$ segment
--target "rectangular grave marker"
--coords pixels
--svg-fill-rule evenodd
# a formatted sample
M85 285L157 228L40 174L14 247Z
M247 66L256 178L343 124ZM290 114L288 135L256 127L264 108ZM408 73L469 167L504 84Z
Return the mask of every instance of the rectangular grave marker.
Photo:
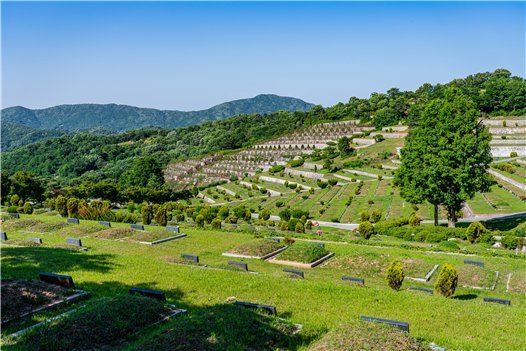
M182 257L187 260L193 261L194 262L199 263L199 257L196 255L186 254L182 254Z
M469 260L464 260L464 264L468 264L475 265L477 266L484 267L484 263L479 261Z
M421 291L431 294L433 294L433 290L432 289L419 287L410 286L409 289L410 290L414 290Z
M0 239L1 241L5 241L9 239L8 238L6 232L0 232Z
M58 285L67 288L73 288L74 290L75 286L72 277L67 275L63 275L52 273L46 272L42 272L40 273L39 274L39 279L44 282L55 285Z
M17 213L8 213L9 216L13 218L19 219L20 217L21 216Z
M67 223L70 224L79 224L79 219L75 218L67 218Z
M403 331L405 331L409 332L409 325L407 322L403 322L385 319L367 316L360 316L360 320L361 319L365 321L368 321L386 324L390 325L399 329Z
M179 227L180 226L168 226L167 225L166 230L171 232L178 233L180 232Z
M29 240L28 241L34 242L40 244L42 244L42 240L41 238L37 238L31 237L27 239Z
M69 245L77 246L78 247L82 247L81 239L73 238L67 238L66 240L66 244Z
M304 272L302 271L290 269L285 268L284 270L283 268L283 272L290 273L302 278L303 280L304 278Z
M144 225L140 224L131 224L131 229L139 230L144 231Z
M161 301L166 301L166 297L164 291L147 289L140 288L136 287L133 287L129 289L129 293L132 294L139 294L148 297L157 299Z
M241 269L245 271L248 271L248 266L247 264L242 262L237 262L232 261L228 262L229 267L230 266L233 266Z
M99 221L98 224L103 226L110 227L111 227L111 222L107 221Z
M358 283L362 285L364 285L364 279L360 278L358 278L347 276L342 276L342 280L346 280Z
M500 299L496 298L483 298L484 302L490 302L502 304L511 306L511 300Z
M249 302L235 301L234 304L240 306L247 308L258 309L260 309L270 314L271 315L277 315L277 311L275 306L259 304L251 303Z

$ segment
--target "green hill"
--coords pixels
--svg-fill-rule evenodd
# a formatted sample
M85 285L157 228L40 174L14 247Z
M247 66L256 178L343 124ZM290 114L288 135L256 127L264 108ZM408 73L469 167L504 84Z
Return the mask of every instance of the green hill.
M264 114L283 110L288 111L305 111L315 106L298 99L273 95L259 95L253 98L237 100L220 104L205 110L195 111L172 111L113 104L82 104L54 106L49 108L32 110L21 106L11 107L2 110L2 118L4 122L14 123L37 129L70 131L80 129L100 128L109 130L114 132L155 127L166 128L174 128L198 124L208 121L222 119L235 115L257 113Z

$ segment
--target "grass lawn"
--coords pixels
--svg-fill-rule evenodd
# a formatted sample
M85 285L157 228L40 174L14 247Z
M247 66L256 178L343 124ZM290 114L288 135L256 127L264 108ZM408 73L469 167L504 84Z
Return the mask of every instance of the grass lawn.
M321 266L305 271L305 280L292 280L282 273L282 266L260 260L250 260L249 265L254 274L222 269L230 259L220 254L255 239L253 234L184 228L187 238L152 246L139 244L129 241L98 239L93 231L82 240L88 251L66 250L52 246L62 244L69 234L61 229L42 235L47 246L39 247L21 247L2 244L2 278L36 279L41 270L72 275L77 287L91 293L94 299L126 294L129 287L134 286L164 290L169 302L188 310L188 316L140 331L140 339L124 345L123 349L134 349L148 340L165 346L182 337L197 335L199 340L215 336L219 340L226 332L223 326L202 335L192 330L193 326L202 322L191 319L210 317L210 325L215 325L214 318L222 315L221 308L229 297L257 303L276 305L279 315L304 326L298 337L302 340L275 346L303 351L314 344L329 330L335 330L345 324L357 322L361 314L410 322L412 336L426 343L433 342L449 350L524 350L526 303L524 276L526 272L524 256L470 256L429 251L416 251L404 243L399 245L393 240L390 246L381 245L383 238L375 237L366 245L350 241L346 244L326 243L326 249L336 255ZM383 271L393 259L414 260L416 273L420 274L435 264L450 263L459 269L464 266L463 259L473 259L485 262L485 270L493 272L497 269L502 274L494 291L458 287L454 298L447 299L408 291L407 287L417 282L405 281L399 292L389 289L383 279ZM210 268L168 263L164 258L168 256L179 257L183 253L198 255L201 262ZM66 221L60 217L41 215L22 215L22 220L37 219L51 226ZM33 235L4 223L3 228L12 239L21 240ZM342 275L354 275L365 279L365 288L341 280ZM484 303L482 297L494 297L512 300L512 306ZM516 290L506 293L507 277L512 272L511 286ZM128 224L111 224L116 228L128 228ZM147 232L161 228L146 226ZM88 225L89 221L81 221L80 227ZM422 286L432 287L433 281ZM156 338L166 332L167 337ZM287 339L291 334L283 333Z

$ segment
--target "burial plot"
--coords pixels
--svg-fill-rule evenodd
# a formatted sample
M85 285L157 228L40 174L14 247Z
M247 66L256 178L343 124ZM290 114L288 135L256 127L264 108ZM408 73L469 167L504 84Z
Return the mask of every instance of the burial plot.
M267 259L279 253L287 248L287 246L278 242L271 240L260 239L256 239L241 244L225 253L221 254L224 256L231 257L246 258Z
M196 255L187 254L183 254L180 256L186 260L192 261L196 263L199 263L199 257Z
M67 223L70 224L74 224L78 225L79 223L79 219L75 218L67 218Z
M283 268L283 272L289 273L294 277L298 277L302 279L304 279L304 272L302 271L290 269L285 268L284 270Z
M168 231L176 233L180 233L180 231L179 226L167 226L166 229Z
M241 262L229 261L228 264L230 266L238 268L244 271L248 271L248 265L245 263Z
M144 227L144 225L140 224L131 224L131 229L143 231L145 230Z
M367 316L360 316L360 319L367 321L386 324L397 328L403 331L409 332L409 325L407 322L403 322L399 321L385 319Z
M98 221L98 224L103 226L110 227L111 227L111 222L107 221Z
M73 238L67 238L66 240L66 244L78 247L82 247L82 244L81 239Z
M0 232L0 240L3 241L7 241L8 239L6 232Z
M39 279L42 281L50 284L62 286L62 287L74 289L75 285L71 276L52 273L46 272L43 272L39 273Z
M139 294L148 297L156 299L162 301L166 301L165 291L147 289L135 287L133 287L129 289L129 293L132 294Z
M251 303L249 302L235 301L234 304L243 307L248 308L261 310L266 312L270 314L271 315L277 315L277 311L275 306L260 304Z
M496 298L484 298L483 301L485 302L489 302L501 304L507 305L511 306L511 300L508 300Z
M479 261L469 260L464 260L464 264L469 264L481 267L484 267L484 263Z
M37 238L31 237L27 239L29 240L28 241L34 242L38 244L42 244L43 243L41 238Z
M433 290L432 289L419 287L410 286L409 289L410 290L422 291L427 293L429 294L433 294Z
M363 286L364 284L364 279L360 278L353 277L347 276L342 276L342 280L344 280L354 282L360 284Z
M494 283L495 284L498 278L498 272L492 270L477 264L466 264L458 267L459 285L469 288L480 289L492 289Z

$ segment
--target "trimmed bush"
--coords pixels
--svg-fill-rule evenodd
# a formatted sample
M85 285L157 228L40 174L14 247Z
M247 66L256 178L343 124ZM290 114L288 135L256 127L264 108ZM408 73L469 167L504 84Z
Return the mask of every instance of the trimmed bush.
M365 222L361 222L358 228L358 231L360 235L366 239L369 239L374 233L374 228L372 224L368 221L363 221Z
M385 274L385 279L389 287L390 287L394 290L398 290L401 288L405 275L403 270L403 266L401 262L397 260L393 260L388 267Z
M291 211L287 208L285 208L285 209L279 212L279 216L282 220L286 221L290 220L291 216Z
M153 218L153 206L148 204L144 204L142 207L141 213L142 217L142 223L146 225L150 225Z
M196 224L198 228L203 228L204 226L205 219L203 215L198 215L195 220Z
M369 221L370 217L369 213L367 211L363 211L362 213L361 211L360 218L361 222L364 222Z
M214 229L221 229L221 219L217 218L213 219L211 223L211 227Z
M264 209L260 212L259 213L259 218L265 220L265 221L269 219L270 217L270 213L268 209Z
M446 297L449 297L453 295L457 286L458 282L458 273L456 269L452 265L445 263L442 268L438 276L438 278L435 284L435 292L436 292Z
M422 221L422 218L417 215L416 212L412 212L409 217L409 224L412 226L419 226Z
M295 228L295 232L298 233L304 233L305 231L304 225L300 222L298 222L297 224L296 222Z
M374 209L371 214L371 222L375 223L378 222L381 218L382 214L380 210L378 209Z
M487 230L483 224L477 221L478 222L472 222L469 226L466 231L466 237L472 244L479 241L480 238Z
M503 236L501 240L502 245L506 248L509 249L516 249L518 245L518 239L514 236L510 234L506 234L508 235Z

